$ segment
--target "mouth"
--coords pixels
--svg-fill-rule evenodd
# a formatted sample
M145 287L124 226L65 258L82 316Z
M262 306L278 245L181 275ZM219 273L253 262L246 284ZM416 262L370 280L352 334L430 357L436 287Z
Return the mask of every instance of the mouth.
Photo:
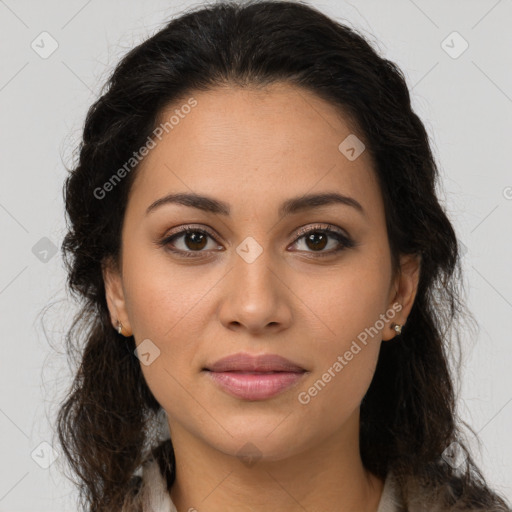
M306 369L287 359L273 354L269 355L253 356L243 353L239 353L219 360L203 369L215 385L225 392L235 397L247 400L264 400L275 396L295 385L308 373Z

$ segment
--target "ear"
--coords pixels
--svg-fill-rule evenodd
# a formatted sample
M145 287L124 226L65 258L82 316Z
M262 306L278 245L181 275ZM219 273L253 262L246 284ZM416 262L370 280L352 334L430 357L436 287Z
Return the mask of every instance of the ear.
M102 269L106 298L111 320L113 327L117 330L119 321L122 325L122 334L125 336L132 336L132 330L127 314L126 305L121 273L116 262L110 257L102 261Z
M403 325L405 324L414 303L418 287L421 267L421 256L413 254L400 255L400 263L398 271L391 288L388 308L396 310L396 303L401 304L401 309L396 314L392 321L390 321L384 329L382 339L385 341L392 339L396 336L396 332L390 327L393 323ZM391 307L395 304L395 308Z

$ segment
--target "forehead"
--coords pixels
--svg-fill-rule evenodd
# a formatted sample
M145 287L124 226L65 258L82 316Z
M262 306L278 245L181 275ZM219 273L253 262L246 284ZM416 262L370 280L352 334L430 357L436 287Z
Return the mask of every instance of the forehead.
M165 108L161 113L159 123L174 120L140 164L132 190L133 200L146 206L165 193L176 191L203 193L233 202L231 193L236 191L247 205L253 198L255 206L263 201L267 203L274 197L281 202L283 195L289 196L330 189L360 197L362 202L379 201L372 161L368 151L364 151L354 160L349 160L340 149L340 144L349 137L356 136L350 122L333 106L306 90L288 84L281 83L261 88L220 87L212 90L195 92ZM182 108L190 103L190 98L194 99L195 107Z

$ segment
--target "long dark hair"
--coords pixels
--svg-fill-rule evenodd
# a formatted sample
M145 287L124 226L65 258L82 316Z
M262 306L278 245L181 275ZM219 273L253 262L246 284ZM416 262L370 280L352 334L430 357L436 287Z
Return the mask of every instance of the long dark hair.
M394 63L379 56L362 35L308 5L295 1L251 1L242 3L221 2L187 11L127 54L112 73L101 96L88 110L76 165L69 172L63 189L69 229L62 246L70 290L82 305L66 337L68 352L80 355L78 370L68 394L58 413L57 430L64 452L77 480L84 511L126 510L142 483L138 472L147 458L156 457L170 489L175 476L172 440L155 437L155 427L162 409L147 386L134 352L135 340L122 338L112 327L105 297L102 266L107 257L119 259L121 230L128 194L138 166L113 185L103 199L96 192L122 167L153 133L163 108L180 98L227 83L249 88L283 81L307 89L340 110L351 122L373 159L384 202L390 249L396 269L399 254L421 254L421 270L417 296L399 341L383 343L373 380L360 408L360 451L365 468L384 479L390 469L396 477L406 503L420 492L451 510L509 511L506 502L490 489L465 446L455 411L456 397L449 356L454 339L461 348L457 325L465 309L461 296L460 248L453 228L437 198L438 172L424 125L411 108L410 96L403 74ZM455 447L464 461L456 466L449 457Z

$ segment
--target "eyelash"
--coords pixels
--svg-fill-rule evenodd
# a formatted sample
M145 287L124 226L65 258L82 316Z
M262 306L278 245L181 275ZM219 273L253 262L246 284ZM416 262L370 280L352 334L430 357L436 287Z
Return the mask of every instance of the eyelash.
M306 251L315 254L315 257L327 257L338 253L344 250L356 246L355 242L337 230L332 229L332 225L321 226L316 224L314 227L302 228L295 233L296 237L293 243L294 245L301 239L312 233L320 232L336 239L342 245L336 249L326 252ZM201 253L207 252L203 250L199 251L184 251L169 247L170 242L176 241L176 239L189 233L200 233L208 235L215 241L215 236L208 230L204 228L199 228L192 226L188 226L183 229L169 236L158 242L158 246L166 247L172 252L180 256L196 258L200 257Z

